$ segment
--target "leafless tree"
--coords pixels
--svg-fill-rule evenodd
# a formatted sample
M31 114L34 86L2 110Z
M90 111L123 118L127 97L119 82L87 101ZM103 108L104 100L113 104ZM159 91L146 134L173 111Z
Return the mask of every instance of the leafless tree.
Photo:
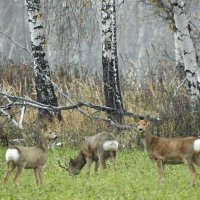
M28 17L30 30L31 42L32 51L34 59L34 63L35 81L37 96L37 101L42 103L44 104L57 106L58 105L57 98L55 94L53 86L50 81L46 77L46 76L50 78L50 71L49 67L48 62L45 58L44 46L46 41L45 40L44 27L43 29L42 16L41 9L40 0L26 0L26 2ZM53 117L53 115L47 110L45 110L41 108L39 110L39 117L48 117L51 121ZM61 119L61 113L57 111L57 116L60 121Z
M119 110L123 110L123 106L120 85L118 67L117 47L116 28L116 17L115 0L102 0L102 9L101 13L102 25L102 58L103 72L104 90L105 96L106 106L118 109ZM121 114L114 111L109 111L108 114L109 118L113 119L120 123L122 122L122 116Z

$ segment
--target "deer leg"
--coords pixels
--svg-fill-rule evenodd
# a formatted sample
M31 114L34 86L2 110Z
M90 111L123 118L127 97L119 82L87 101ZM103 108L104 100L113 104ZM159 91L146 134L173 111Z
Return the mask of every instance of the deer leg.
M17 167L17 170L14 178L15 186L18 186L18 180L20 175L21 175L24 168L24 166L19 166L21 167Z
M112 161L112 165L115 170L116 168L116 152L114 151L112 152L110 152L111 159Z
M194 185L197 174L197 173L194 166L192 162L190 162L186 161L186 163L188 167L192 174L192 185Z
M39 167L34 169L34 172L37 186L41 186L42 184L42 168L40 165Z
M103 170L107 168L106 165L105 159L103 154L99 154L98 158L99 156L99 161L101 166Z
M99 167L99 159L95 160L95 172L97 172Z
M15 168L17 166L11 161L9 162L8 163L8 169L4 177L4 184L6 184L9 177Z
M40 187L43 183L42 172L42 167L41 165L38 169L39 181Z
M36 181L36 182L37 187L40 183L39 171L38 168L34 168L34 173Z
M90 157L86 157L86 172L89 177L90 173L90 168L92 160L92 158Z
M158 174L158 181L159 185L162 179L164 174L164 170L163 163L161 159L157 159L156 162L157 162Z

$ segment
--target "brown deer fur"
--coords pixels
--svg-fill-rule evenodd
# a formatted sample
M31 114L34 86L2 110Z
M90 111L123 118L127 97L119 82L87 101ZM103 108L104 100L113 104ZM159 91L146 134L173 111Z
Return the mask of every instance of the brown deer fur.
M45 163L47 159L48 147L49 140L55 140L58 136L54 133L49 132L45 132L40 134L39 144L35 146L31 147L29 147L17 146L7 150L6 155L6 160L8 168L6 175L4 177L4 183L5 185L8 179L14 169L17 168L14 180L16 187L18 184L18 180L24 168L25 169L33 169L37 185L41 185L42 183L42 168Z
M167 164L180 164L185 163L192 174L192 184L194 184L197 174L194 165L194 163L199 166L200 166L200 140L196 137L173 138L165 138L153 136L149 134L148 129L148 122L144 120L140 120L138 123L137 127L140 134L149 157L150 158L156 161L158 170L158 181L160 182L164 174L164 165Z
M83 144L82 145L79 155L74 159L70 159L68 170L72 175L75 175L80 173L82 168L86 165L86 171L89 176L91 163L94 161L95 163L95 171L97 172L99 166L100 164L104 170L106 167L106 160L111 156L113 168L114 167L115 169L116 156L116 152L118 148L118 142L117 142L112 134L107 132L102 132L87 138ZM107 144L107 146L104 145Z

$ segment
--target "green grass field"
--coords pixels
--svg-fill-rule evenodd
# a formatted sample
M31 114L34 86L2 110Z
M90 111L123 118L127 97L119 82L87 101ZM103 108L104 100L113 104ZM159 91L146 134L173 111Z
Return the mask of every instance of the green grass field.
M40 189L36 187L34 176L32 170L25 170L20 178L20 185L18 189L16 189L11 176L6 187L0 184L0 200L27 200L31 199L40 200L46 199L47 200L91 200L116 200L121 200L125 199L129 200L141 200L143 199L148 200L152 199L153 200L171 200L180 199L191 200L200 199L200 177L197 178L196 184L193 188L190 184L191 182L191 177L187 169L184 165L172 166L166 166L166 170L165 177L161 185L157 185L157 175L156 166L153 161L149 160L145 152L136 150L128 151L124 150L119 152L117 156L117 171L113 171L109 160L108 163L108 169L104 172L100 170L96 175L92 169L91 174L89 178L87 177L84 168L81 174L75 177L70 177L66 171L58 166L57 161L59 158L63 163L66 158L72 157L77 154L77 150L61 149L53 149L49 151L49 157L43 171L44 184ZM4 157L5 149L0 149L0 158L1 162L0 167L0 177L1 181L6 171L6 165Z

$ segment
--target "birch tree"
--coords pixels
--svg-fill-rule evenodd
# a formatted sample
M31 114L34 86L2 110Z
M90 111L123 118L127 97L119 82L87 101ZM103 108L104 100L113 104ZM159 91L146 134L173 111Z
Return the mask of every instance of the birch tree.
M188 20L185 8L185 3L181 2L176 1L176 2L172 4L173 6L174 19L176 28L177 39L178 39L184 63L186 76L188 83L190 92L190 96L193 103L197 102L197 99L199 102L200 96L200 71L198 67L197 58L196 60L197 57L193 42L190 36L188 24Z
M180 73L184 68L185 75L188 82L189 91L190 91L191 102L194 103L198 101L199 101L200 97L199 85L200 79L200 71L198 67L197 58L196 60L197 56L195 49L190 33L191 29L189 24L187 15L185 7L185 5L182 0L148 0L149 3L157 8L158 8L157 12L159 16L160 16L165 20L166 20L171 27L171 29L173 32L174 36L175 52L176 68L179 68Z
M184 79L185 78L184 75L184 63L181 50L180 47L179 40L177 34L176 28L174 25L174 29L176 30L173 31L174 39L175 55L176 69L179 73L179 75L180 79Z
M28 17L30 32L31 42L32 52L34 59L34 65L35 81L37 97L37 101L44 104L56 106L58 105L57 98L54 91L54 88L50 80L50 69L48 63L48 62L45 58L45 53L43 47L45 44L45 39L44 30L42 22L42 15L40 7L40 0L27 0L25 1L27 8ZM52 120L53 116L51 112L47 110L41 109L39 109L39 117L47 117ZM56 112L58 119L61 120L61 114L60 112Z
M102 22L102 58L103 74L104 88L105 98L105 102L107 107L115 108L120 111L122 111L123 107L122 98L120 89L120 85L118 67L117 47L116 28L116 17L115 0L102 0L101 20ZM108 117L120 123L122 122L122 114L119 112L113 111L109 111L108 113Z

